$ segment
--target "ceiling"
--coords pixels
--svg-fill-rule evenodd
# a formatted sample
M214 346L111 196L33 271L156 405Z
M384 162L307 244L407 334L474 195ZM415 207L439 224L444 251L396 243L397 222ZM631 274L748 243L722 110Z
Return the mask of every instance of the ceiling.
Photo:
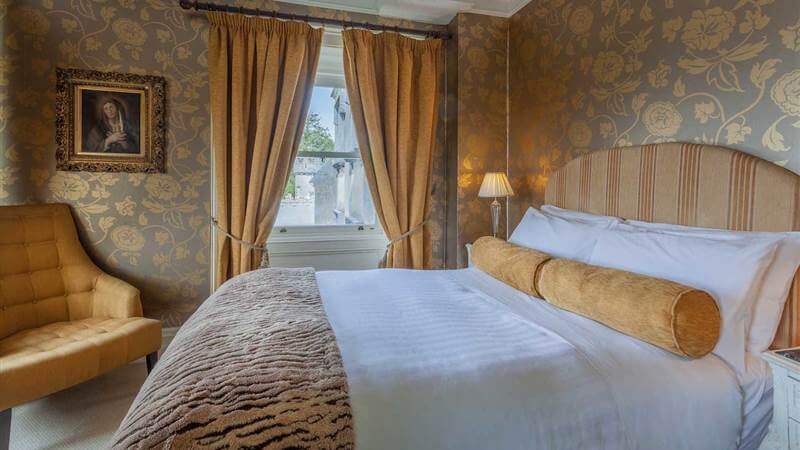
M458 12L464 12L509 17L531 0L282 0L284 2L356 12L378 15L384 17L399 18L431 23L444 24L449 23Z

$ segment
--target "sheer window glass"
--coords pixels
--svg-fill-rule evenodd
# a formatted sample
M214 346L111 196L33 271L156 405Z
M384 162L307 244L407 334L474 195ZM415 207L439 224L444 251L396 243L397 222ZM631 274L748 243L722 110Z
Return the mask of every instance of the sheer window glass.
M280 207L275 227L345 225L373 225L377 222L360 155L343 78L341 47L330 43L323 45L317 77L301 143Z

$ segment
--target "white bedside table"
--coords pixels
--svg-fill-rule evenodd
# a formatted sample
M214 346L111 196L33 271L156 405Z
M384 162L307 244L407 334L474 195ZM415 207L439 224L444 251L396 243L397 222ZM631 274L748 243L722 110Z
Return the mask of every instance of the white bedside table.
M767 352L762 355L770 365L773 373L774 386L773 391L774 407L772 427L780 442L780 448L795 450L800 450L800 363L775 353L789 350L800 349L800 347L788 349L783 349Z

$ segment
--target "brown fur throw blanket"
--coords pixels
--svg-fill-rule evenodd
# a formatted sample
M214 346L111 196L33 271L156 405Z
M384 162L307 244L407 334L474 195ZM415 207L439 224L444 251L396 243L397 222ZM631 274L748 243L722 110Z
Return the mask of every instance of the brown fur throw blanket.
M142 387L113 439L114 448L279 448L348 449L354 447L354 436L346 376L334 334L325 314L312 269L274 269L255 270L230 280L217 290L182 327Z

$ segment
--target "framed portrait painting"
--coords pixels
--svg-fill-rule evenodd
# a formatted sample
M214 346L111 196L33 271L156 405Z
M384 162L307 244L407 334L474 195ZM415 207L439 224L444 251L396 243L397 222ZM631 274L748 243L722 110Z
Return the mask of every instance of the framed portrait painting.
M74 69L57 68L57 99L56 112L57 170L108 172L165 172L165 119L166 83L163 77Z

